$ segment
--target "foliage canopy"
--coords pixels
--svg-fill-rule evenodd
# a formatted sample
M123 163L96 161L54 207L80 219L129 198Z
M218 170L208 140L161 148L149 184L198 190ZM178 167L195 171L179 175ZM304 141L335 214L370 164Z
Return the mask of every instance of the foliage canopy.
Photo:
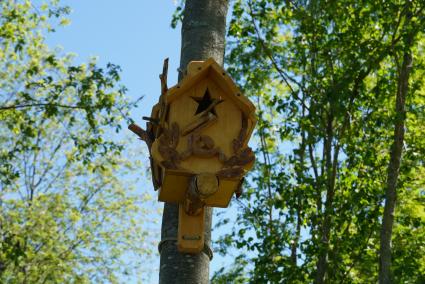
M227 63L232 75L257 104L259 121L257 131L257 160L256 169L249 180L243 198L238 201L239 213L232 233L222 238L224 253L231 246L246 250L245 254L237 259L236 266L243 269L222 270L214 276L215 283L225 283L229 276L243 279L251 283L366 283L378 281L380 232L390 160L392 153L395 123L403 118L406 131L397 187L397 205L392 239L393 283L420 283L424 281L425 261L424 153L425 119L424 50L423 32L425 25L424 4L420 1L298 1L238 0L233 3L233 14L230 22ZM403 57L410 52L413 56L405 112L397 112L395 105L402 79Z
M45 35L54 31L54 26L67 24L66 15L70 9L60 6L56 0L40 6L30 1L8 0L0 2L0 212L0 283L86 283L94 281L105 281L116 282L118 278L134 274L141 268L137 260L146 250L143 240L147 235L142 229L141 211L138 203L142 198L140 192L136 193L133 186L123 182L136 163L123 158L125 144L111 130L119 131L133 104L125 98L125 88L118 86L120 68L112 63L101 69L94 60L75 66L72 55L49 49L45 42Z

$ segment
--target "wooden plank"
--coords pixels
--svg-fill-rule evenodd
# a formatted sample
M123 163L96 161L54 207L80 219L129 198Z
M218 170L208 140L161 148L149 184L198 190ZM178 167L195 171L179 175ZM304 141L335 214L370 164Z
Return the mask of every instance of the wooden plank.
M174 203L180 203L184 202L185 198L186 191L188 187L191 178L193 174L187 171L173 170L165 170L162 185L159 191L158 200L160 201Z
M206 68L197 73L192 76L187 76L178 84L168 90L167 95L167 102L172 102L179 98L179 97L187 91L191 89L193 85L194 85L199 81L206 77L208 74L208 69Z
M242 109L244 113L248 115L252 112L255 112L255 107L248 98L245 97L230 77L218 66L214 65L210 67L208 77L210 78L217 84L221 87L228 98L229 98Z
M217 116L216 116L211 113L207 112L202 112L194 117L194 119L187 125L183 128L182 132L182 136L186 136L190 133L197 131L198 132L201 130L206 128L212 124L217 121Z
M179 204L178 237L177 245L179 252L196 254L201 252L204 246L204 226L205 210L206 209L202 208L200 214L195 216L191 216L186 213L184 209L182 204Z
M189 187L190 181L194 175L190 173L172 170L167 170L164 179L163 183L159 191L159 195L158 199L163 202L178 203L183 203L186 198L186 192ZM238 178L232 179L227 179L221 178L219 181L218 188L215 194L213 194L205 199L204 201L207 206L213 207L217 207L226 208L230 201L234 192L237 188L239 184L240 180Z
M240 180L238 179L220 179L219 182L219 188L216 194L212 195L204 200L207 206L212 207L217 207L224 208L228 207L229 204L232 197L240 182Z
M205 61L190 61L187 67L187 76L192 76L199 72L204 68L205 68Z

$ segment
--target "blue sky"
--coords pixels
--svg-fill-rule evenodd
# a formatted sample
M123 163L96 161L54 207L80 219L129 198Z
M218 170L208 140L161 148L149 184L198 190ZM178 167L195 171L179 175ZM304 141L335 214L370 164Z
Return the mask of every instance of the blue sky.
M161 73L163 61L166 57L170 58L168 81L170 87L177 82L177 69L180 58L180 26L175 29L170 28L171 16L175 8L174 0L145 1L135 0L123 0L119 1L107 0L66 0L61 2L71 7L72 11L70 16L71 24L63 28L58 28L57 32L48 36L47 41L51 47L62 46L65 52L73 52L77 54L77 61L85 61L92 56L98 56L100 65L104 65L109 62L120 65L122 69L122 82L128 89L128 95L131 99L135 99L143 95L144 97L137 110L133 111L132 118L139 124L144 125L141 116L149 116L152 106L157 102L160 91L160 83L158 75ZM215 253L210 269L211 273L232 262L231 257L222 257ZM159 265L159 255L154 248L154 263L148 263L156 269ZM157 283L157 271L154 270L150 278L152 283ZM221 230L213 231L213 239L217 239L222 232ZM226 215L235 213L234 209L228 209ZM150 181L145 181L144 186L150 186ZM160 231L160 223L155 225ZM156 195L152 188L152 195ZM161 216L157 215L160 221Z
M70 16L71 24L67 27L58 29L56 33L48 37L49 44L63 46L66 51L78 53L79 60L84 60L91 56L98 56L100 64L105 64L109 62L120 65L123 69L122 76L122 82L129 90L127 95L134 98L144 94L145 98L138 111L141 113L135 113L136 119L144 115L149 115L151 107L156 101L160 91L158 75L162 70L162 62L166 57L170 57L169 78L169 85L176 83L177 77L176 70L179 62L180 46L180 29L171 29L170 24L171 16L175 8L173 0L147 1L125 0L121 1L103 0L67 0L61 2L70 6L73 12Z

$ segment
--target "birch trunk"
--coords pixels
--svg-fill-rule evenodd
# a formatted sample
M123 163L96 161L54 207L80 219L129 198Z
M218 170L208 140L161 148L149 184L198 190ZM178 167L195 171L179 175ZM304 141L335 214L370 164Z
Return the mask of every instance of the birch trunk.
M390 161L388 167L388 172L386 190L384 213L381 230L380 247L379 280L379 284L387 284L392 283L391 276L391 242L395 208L396 204L396 190L402 156L405 128L406 113L405 106L405 102L408 91L408 85L409 77L412 65L412 55L410 49L410 45L412 41L412 35L408 35L407 42L406 51L404 52L402 65L399 71L399 75L396 98L396 104L395 108L396 112L396 117L394 127L394 140L391 148Z

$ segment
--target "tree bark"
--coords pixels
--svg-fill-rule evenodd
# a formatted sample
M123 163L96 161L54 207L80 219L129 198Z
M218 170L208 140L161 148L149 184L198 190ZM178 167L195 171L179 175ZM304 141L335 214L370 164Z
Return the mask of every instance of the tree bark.
M327 120L326 134L324 144L324 151L326 174L327 189L326 194L325 206L320 228L320 240L318 258L316 268L315 284L321 284L325 283L326 275L328 268L328 256L332 222L333 210L333 203L335 191L335 186L339 149L337 146L333 147L332 142L334 138L334 129L333 131L334 116L331 107Z
M302 209L302 197L297 191L296 200L296 214L297 218L295 232L294 239L291 245L291 262L294 267L298 266L297 265L297 249L299 244L301 231L302 218L301 213ZM306 171L305 163L306 141L306 131L301 128L301 142L299 150L299 168L297 169L301 178L304 179L305 169ZM304 118L306 117L305 100L303 95L302 100L302 117Z
M381 230L380 243L379 281L380 284L387 284L392 283L391 274L391 242L395 208L396 204L396 190L402 156L405 128L406 113L405 106L405 102L408 91L408 85L409 77L412 66L412 53L410 49L414 35L410 32L406 37L406 45L401 68L399 71L399 76L397 85L396 103L395 110L394 139L391 149L387 180L385 202L384 212ZM405 20L409 21L410 19Z
M294 267L298 266L297 265L297 249L299 244L301 229L301 222L302 224L301 215L301 209L302 211L301 204L301 197L299 194L296 198L297 200L296 214L297 216L296 227L294 239L292 244L291 245L291 262Z
M183 79L188 62L195 60L205 60L209 58L213 58L221 65L223 66L225 42L226 19L228 8L228 0L186 0L182 28L182 36L179 80ZM204 252L197 254L183 254L178 252L176 243L178 223L178 204L165 203L162 223L160 253L160 261L159 284L177 283L198 283L203 284L209 282L209 256ZM205 226L205 243L209 248L211 240L211 230L212 210L206 207Z

